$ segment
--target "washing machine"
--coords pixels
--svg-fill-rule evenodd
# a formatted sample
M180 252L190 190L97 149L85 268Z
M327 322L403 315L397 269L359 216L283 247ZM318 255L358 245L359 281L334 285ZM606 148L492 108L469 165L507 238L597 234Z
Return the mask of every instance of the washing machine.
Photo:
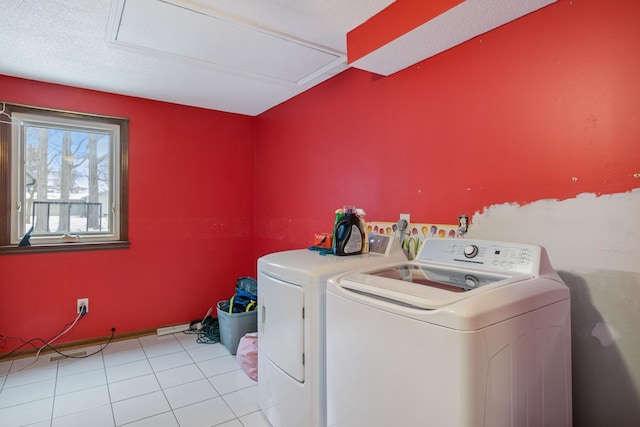
M328 281L326 297L327 419L329 426L342 427L434 426L443 427L480 427L525 426L570 427L572 423L570 295L567 287L553 269L544 248L535 245L463 239L427 239L415 260L379 267L369 267L333 277Z
M278 252L259 258L258 263L258 388L260 408L274 427L290 426L295 427L326 427L325 350L325 292L327 279L333 275L367 266L372 267L393 261L407 260L395 236L369 234L369 254L345 256L323 255L319 252L306 249Z

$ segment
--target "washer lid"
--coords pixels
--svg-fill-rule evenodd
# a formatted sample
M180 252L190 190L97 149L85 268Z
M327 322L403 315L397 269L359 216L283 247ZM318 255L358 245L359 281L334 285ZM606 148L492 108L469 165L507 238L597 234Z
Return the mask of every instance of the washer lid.
M442 267L415 263L405 263L370 271L349 273L342 277L339 282L340 287L395 302L425 309L437 309L468 297L483 292L483 288L491 288L532 278L525 275L512 275Z

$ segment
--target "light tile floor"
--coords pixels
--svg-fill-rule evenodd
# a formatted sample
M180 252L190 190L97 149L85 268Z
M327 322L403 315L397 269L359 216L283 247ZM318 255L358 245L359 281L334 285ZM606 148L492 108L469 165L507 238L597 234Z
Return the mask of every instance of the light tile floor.
M259 408L257 396L257 383L247 377L229 351L220 344L198 344L195 335L178 333L164 336L150 336L111 343L101 352L83 359L66 359L51 361L51 353L43 354L31 367L34 357L0 363L0 426L65 427L81 426L104 427L122 426L141 427L198 427L211 426L234 427L271 427ZM74 353L84 350L89 355L100 348L96 346L66 352Z

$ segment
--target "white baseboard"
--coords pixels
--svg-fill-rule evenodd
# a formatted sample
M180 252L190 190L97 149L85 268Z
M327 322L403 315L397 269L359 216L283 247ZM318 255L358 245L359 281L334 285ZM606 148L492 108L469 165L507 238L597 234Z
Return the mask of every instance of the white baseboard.
M157 329L157 335L160 336L176 333L185 331L190 329L190 323L185 323L187 324L183 324L166 327L160 328Z

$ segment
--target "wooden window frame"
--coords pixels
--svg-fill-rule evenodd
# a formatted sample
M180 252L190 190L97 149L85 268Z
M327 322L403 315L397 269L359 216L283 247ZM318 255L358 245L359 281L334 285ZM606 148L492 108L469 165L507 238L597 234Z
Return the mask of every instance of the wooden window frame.
M39 253L115 249L123 249L131 247L128 237L128 200L129 196L128 185L128 134L129 120L125 118L90 114L43 108L3 102L0 118L0 254L28 254ZM86 242L40 243L29 246L20 246L11 243L11 220L12 208L11 204L12 176L12 127L21 125L16 122L10 124L10 116L14 113L35 114L52 117L116 124L120 127L119 149L120 153L120 160L119 181L119 200L116 204L119 210L119 233L116 239Z

